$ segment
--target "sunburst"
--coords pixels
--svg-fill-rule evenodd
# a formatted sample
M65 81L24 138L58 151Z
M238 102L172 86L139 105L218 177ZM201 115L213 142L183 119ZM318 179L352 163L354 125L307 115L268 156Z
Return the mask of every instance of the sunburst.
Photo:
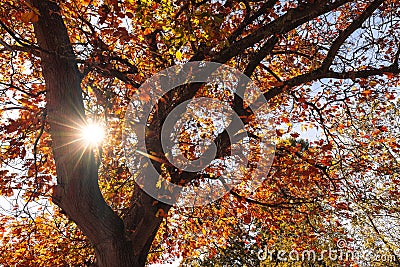
M81 137L87 146L96 146L102 143L103 140L105 136L104 128L101 125L97 123L88 123L88 124L84 126L81 130Z

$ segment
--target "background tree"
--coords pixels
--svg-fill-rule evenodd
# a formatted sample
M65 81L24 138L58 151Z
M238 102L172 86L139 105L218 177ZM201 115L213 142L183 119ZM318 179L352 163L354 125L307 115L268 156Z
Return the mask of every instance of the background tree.
M335 205L326 205L322 202L326 199L325 192L321 192L310 199L305 199L304 196L311 197L311 193L305 191L318 191L315 181L321 181L323 174L307 169L310 165L299 157L300 152L303 156L315 150L306 140L289 138L278 144L275 160L271 170L271 175L262 187L263 192L272 192L289 202L302 201L302 205L295 205L291 206L279 205L271 207L266 206L261 203L247 203L246 208L252 215L243 217L232 224L228 233L223 242L214 242L206 246L201 247L193 254L182 261L181 266L335 266L339 263L344 266L354 264L353 258L332 260L327 256L319 260L322 250L336 250L338 240L347 240L349 237L346 229L340 225L337 215L337 211ZM303 177L303 183L290 182L290 187L283 185L286 176L291 177ZM277 256L277 250L285 251L285 255ZM307 251L314 251L315 255L308 256ZM297 197L292 195L295 191L301 191ZM272 221L267 219L268 214L272 216ZM314 154L321 154L320 150ZM261 189L256 193L261 193Z
M390 0L360 1L338 0L282 1L138 1L96 0L72 1L22 0L0 2L0 64L2 72L0 79L1 183L0 192L10 204L2 214L2 250L14 249L15 253L2 259L6 264L37 265L50 261L56 265L89 264L95 260L97 266L143 266L147 260L154 261L160 255L179 255L174 248L180 247L182 255L188 255L209 240L224 243L231 226L238 220L248 220L259 217L272 233L279 228L279 222L306 220L312 213L330 221L329 212L336 209L337 215L352 216L347 210L360 206L351 206L344 188L354 188L365 177L343 176L338 170L361 175L368 160L375 166L388 166L391 171L385 178L391 187L392 197L396 195L396 168L390 162L390 152L400 144L395 134L376 124L365 127L355 122L364 111L362 107L373 100L388 103L394 102L399 70L399 2ZM302 146L283 145L279 152L288 156L275 159L276 166L262 187L252 195L245 197L239 189L233 190L220 201L202 209L173 209L147 195L134 181L142 172L130 173L127 169L121 146L121 127L127 105L139 86L154 73L172 65L194 60L208 60L231 65L252 78L262 90L271 112L276 118L277 135L281 138L298 137L300 128L316 127L321 135L310 143L310 149L303 151ZM150 120L148 129L153 141L147 151L158 160L151 163L170 177L173 181L187 183L200 178L202 174L181 173L170 166L160 166L167 160L160 145L159 131L169 112L186 100L201 96L223 99L240 115L244 123L254 125L252 115L234 95L194 85L174 89L159 102ZM349 150L349 140L370 131L385 139L391 149L381 150L381 160L366 157ZM90 121L102 122L107 130L105 142L98 146L88 146L81 138L81 129ZM222 160L227 150L226 133L222 132L217 138ZM151 95L143 94L139 98L144 105ZM367 154L373 151L370 144L361 148ZM344 129L352 130L353 134L343 138ZM202 234L194 239L188 230ZM52 245L43 245L45 236Z
M399 226L398 219L398 163L399 153L398 144L399 138L398 134L399 104L398 100L392 101L376 98L360 106L357 115L353 118L352 127L346 127L340 137L348 140L346 146L337 151L338 164L337 169L344 182L342 198L351 203L349 213L346 217L352 218L352 224L351 233L354 237L356 246L366 248L366 252L371 258L378 257L375 266L396 266L400 263L398 252L399 237L396 232Z

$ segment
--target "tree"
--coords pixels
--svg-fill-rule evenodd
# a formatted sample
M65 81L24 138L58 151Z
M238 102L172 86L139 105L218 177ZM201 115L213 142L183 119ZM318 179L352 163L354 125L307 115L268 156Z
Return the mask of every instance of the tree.
M224 245L214 242L207 246L198 248L199 253L187 257L182 261L181 266L305 266L336 266L339 261L342 266L351 266L356 260L338 256L337 247L338 240L347 240L349 236L347 231L341 226L336 218L337 214L334 206L323 205L319 200L285 210L265 207L258 211L259 205L245 207L255 215L249 219L245 216L233 224L228 233ZM284 151L295 147L299 151L305 152L313 149L306 140L290 138L277 145L278 151L275 158L275 163L270 171L274 174L262 188L284 187L279 183L289 171L289 177L310 176L303 181L312 181L316 179L315 175L320 176L324 174L304 171L307 167L302 160L294 160L292 154ZM301 186L291 182L297 190L319 190L309 183ZM273 213L273 225L265 218L267 214ZM322 250L326 250L326 256L321 256ZM331 250L331 258L327 252ZM312 195L308 193L299 195ZM281 198L288 198L286 195Z
M309 213L316 212L315 202L329 211L328 206L346 210L349 205L340 198L341 180L334 168L338 163L333 152L345 144L339 133L346 127L360 127L350 121L357 116L357 107L373 99L392 101L396 97L392 87L398 86L399 62L398 34L399 2L390 0L360 1L336 0L280 1L136 1L98 0L66 1L31 0L27 1L3 1L0 5L1 54L0 63L2 74L0 82L1 114L1 193L11 199L17 199L11 215L2 215L5 226L3 233L28 239L20 254L28 253L30 257L24 260L38 264L39 245L44 236L39 234L36 241L29 242L35 231L27 231L29 223L45 229L42 218L52 214L60 233L71 233L62 214L75 223L83 233L75 229L73 237L79 243L83 234L90 242L87 253L94 249L97 266L145 266L151 246L157 247L156 241L168 242L158 229L172 207L161 202L144 192L134 181L140 173L130 173L125 163L120 142L123 116L130 100L142 83L154 73L172 65L189 61L211 61L234 66L256 82L276 120L278 138L298 137L298 127L317 127L324 137L311 142L312 149L304 152L301 146L282 145L281 151L289 157L277 158L274 163L280 166L270 177L271 186L267 183L251 196L234 189L222 201L222 207L194 211L210 222L217 220L212 214L227 216L234 209L238 218L266 217L272 228L279 219L305 219ZM160 129L170 112L185 101L201 96L225 100L249 127L255 124L253 115L234 94L222 93L198 84L176 88L163 96L154 109L147 126L147 152L143 157L151 157L153 166L176 183L186 185L203 177L202 173L183 172L163 163L168 161L160 143ZM107 126L109 139L100 147L87 146L81 139L81 128L91 120L100 120ZM215 137L220 159L229 154L230 144L225 130ZM150 94L141 93L140 100L143 105L150 99ZM61 209L53 211L48 205L49 197ZM254 205L259 212L246 211L246 205ZM83 257L65 262L84 264ZM169 223L182 224L177 217L171 216ZM351 171L358 172L360 165L350 165ZM192 218L187 225L193 228L197 221ZM206 223L200 227L211 230L213 225ZM42 213L31 204L38 203L42 208ZM187 145L187 158L194 154ZM296 217L290 211L300 211ZM260 137L252 135L253 142Z
M300 266L336 266L339 260L330 260L328 255L327 257L321 257L321 250L336 250L336 244L332 244L326 243L334 239L318 239L308 243L306 247L292 247L296 242L287 235L287 229L281 229L282 236L272 245L260 247L258 243L268 244L269 239L274 237L263 231L262 223L256 223L249 225L239 223L234 231L230 233L228 245L223 248L215 246L218 252L212 255L206 250L201 252L200 257L187 258L183 260L180 266L274 266L291 267ZM341 264L345 266L353 263L352 259L346 260L344 256ZM254 241L254 234L262 236L261 240ZM332 254L332 258L339 257Z
M357 128L348 128L343 131L342 137L352 141L345 147L337 151L340 158L348 158L337 166L341 177L344 181L343 196L351 205L352 231L357 247L364 247L369 256L369 260L376 258L375 266L396 266L400 263L398 252L399 237L397 233L398 225L398 210L397 206L398 200L397 194L398 188L398 131L398 114L399 110L398 99L394 101L388 101L384 99L372 99L367 103L359 106L360 110L353 122ZM353 129L358 130L356 134ZM363 260L368 262L368 258ZM356 170L353 166L357 166Z

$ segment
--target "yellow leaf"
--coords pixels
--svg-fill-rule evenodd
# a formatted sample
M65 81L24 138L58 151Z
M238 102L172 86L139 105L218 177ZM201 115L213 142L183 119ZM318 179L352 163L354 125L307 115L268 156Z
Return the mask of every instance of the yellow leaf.
M379 82L373 80L369 82L369 85L373 87L374 85L375 87L378 83Z
M162 184L162 183L161 179L159 179L156 184L156 188L160 189Z
M176 52L176 57L178 60L182 60L182 53L179 51Z

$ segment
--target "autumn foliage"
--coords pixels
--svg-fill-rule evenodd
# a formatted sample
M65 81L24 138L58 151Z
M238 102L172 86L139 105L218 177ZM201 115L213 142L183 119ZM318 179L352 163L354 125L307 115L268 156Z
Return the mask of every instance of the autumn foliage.
M399 194L400 190L399 165L400 144L399 111L400 2L396 0L309 0L287 1L280 0L208 1L87 0L63 1L33 0L5 0L0 3L0 252L0 266L143 266L147 263L166 262L182 257L189 266L194 258L205 264L234 264L230 260L237 251L253 256L243 260L258 265L254 251L268 245L290 250L323 249L345 239L349 249L392 255L392 262L379 262L377 266L399 266ZM163 69L191 61L211 61L229 65L248 75L262 92L276 135L274 160L260 187L249 193L238 186L218 200L202 207L169 206L146 194L134 181L145 178L146 165L141 163L143 158L151 156L153 166L174 183L195 185L203 179L218 176L224 167L214 167L203 173L187 173L165 164L167 158L160 144L160 129L168 114L181 103L194 98L207 97L227 103L250 129L264 126L236 96L235 91L196 84L175 88L159 101L148 121L148 152L138 155L135 169L128 165L123 142L125 112L134 97L139 108L150 102L152 91L138 93L138 88L150 77ZM188 158L194 157L198 144L197 132L216 133L215 118L211 117L194 122L181 136L180 148ZM100 145L87 145L80 137L80 130L91 121L104 126L106 137ZM220 160L226 160L230 145L223 130L216 135ZM363 258L338 262L344 266L367 264ZM323 266L333 266L338 263L325 261ZM258 142L254 134L249 142Z

